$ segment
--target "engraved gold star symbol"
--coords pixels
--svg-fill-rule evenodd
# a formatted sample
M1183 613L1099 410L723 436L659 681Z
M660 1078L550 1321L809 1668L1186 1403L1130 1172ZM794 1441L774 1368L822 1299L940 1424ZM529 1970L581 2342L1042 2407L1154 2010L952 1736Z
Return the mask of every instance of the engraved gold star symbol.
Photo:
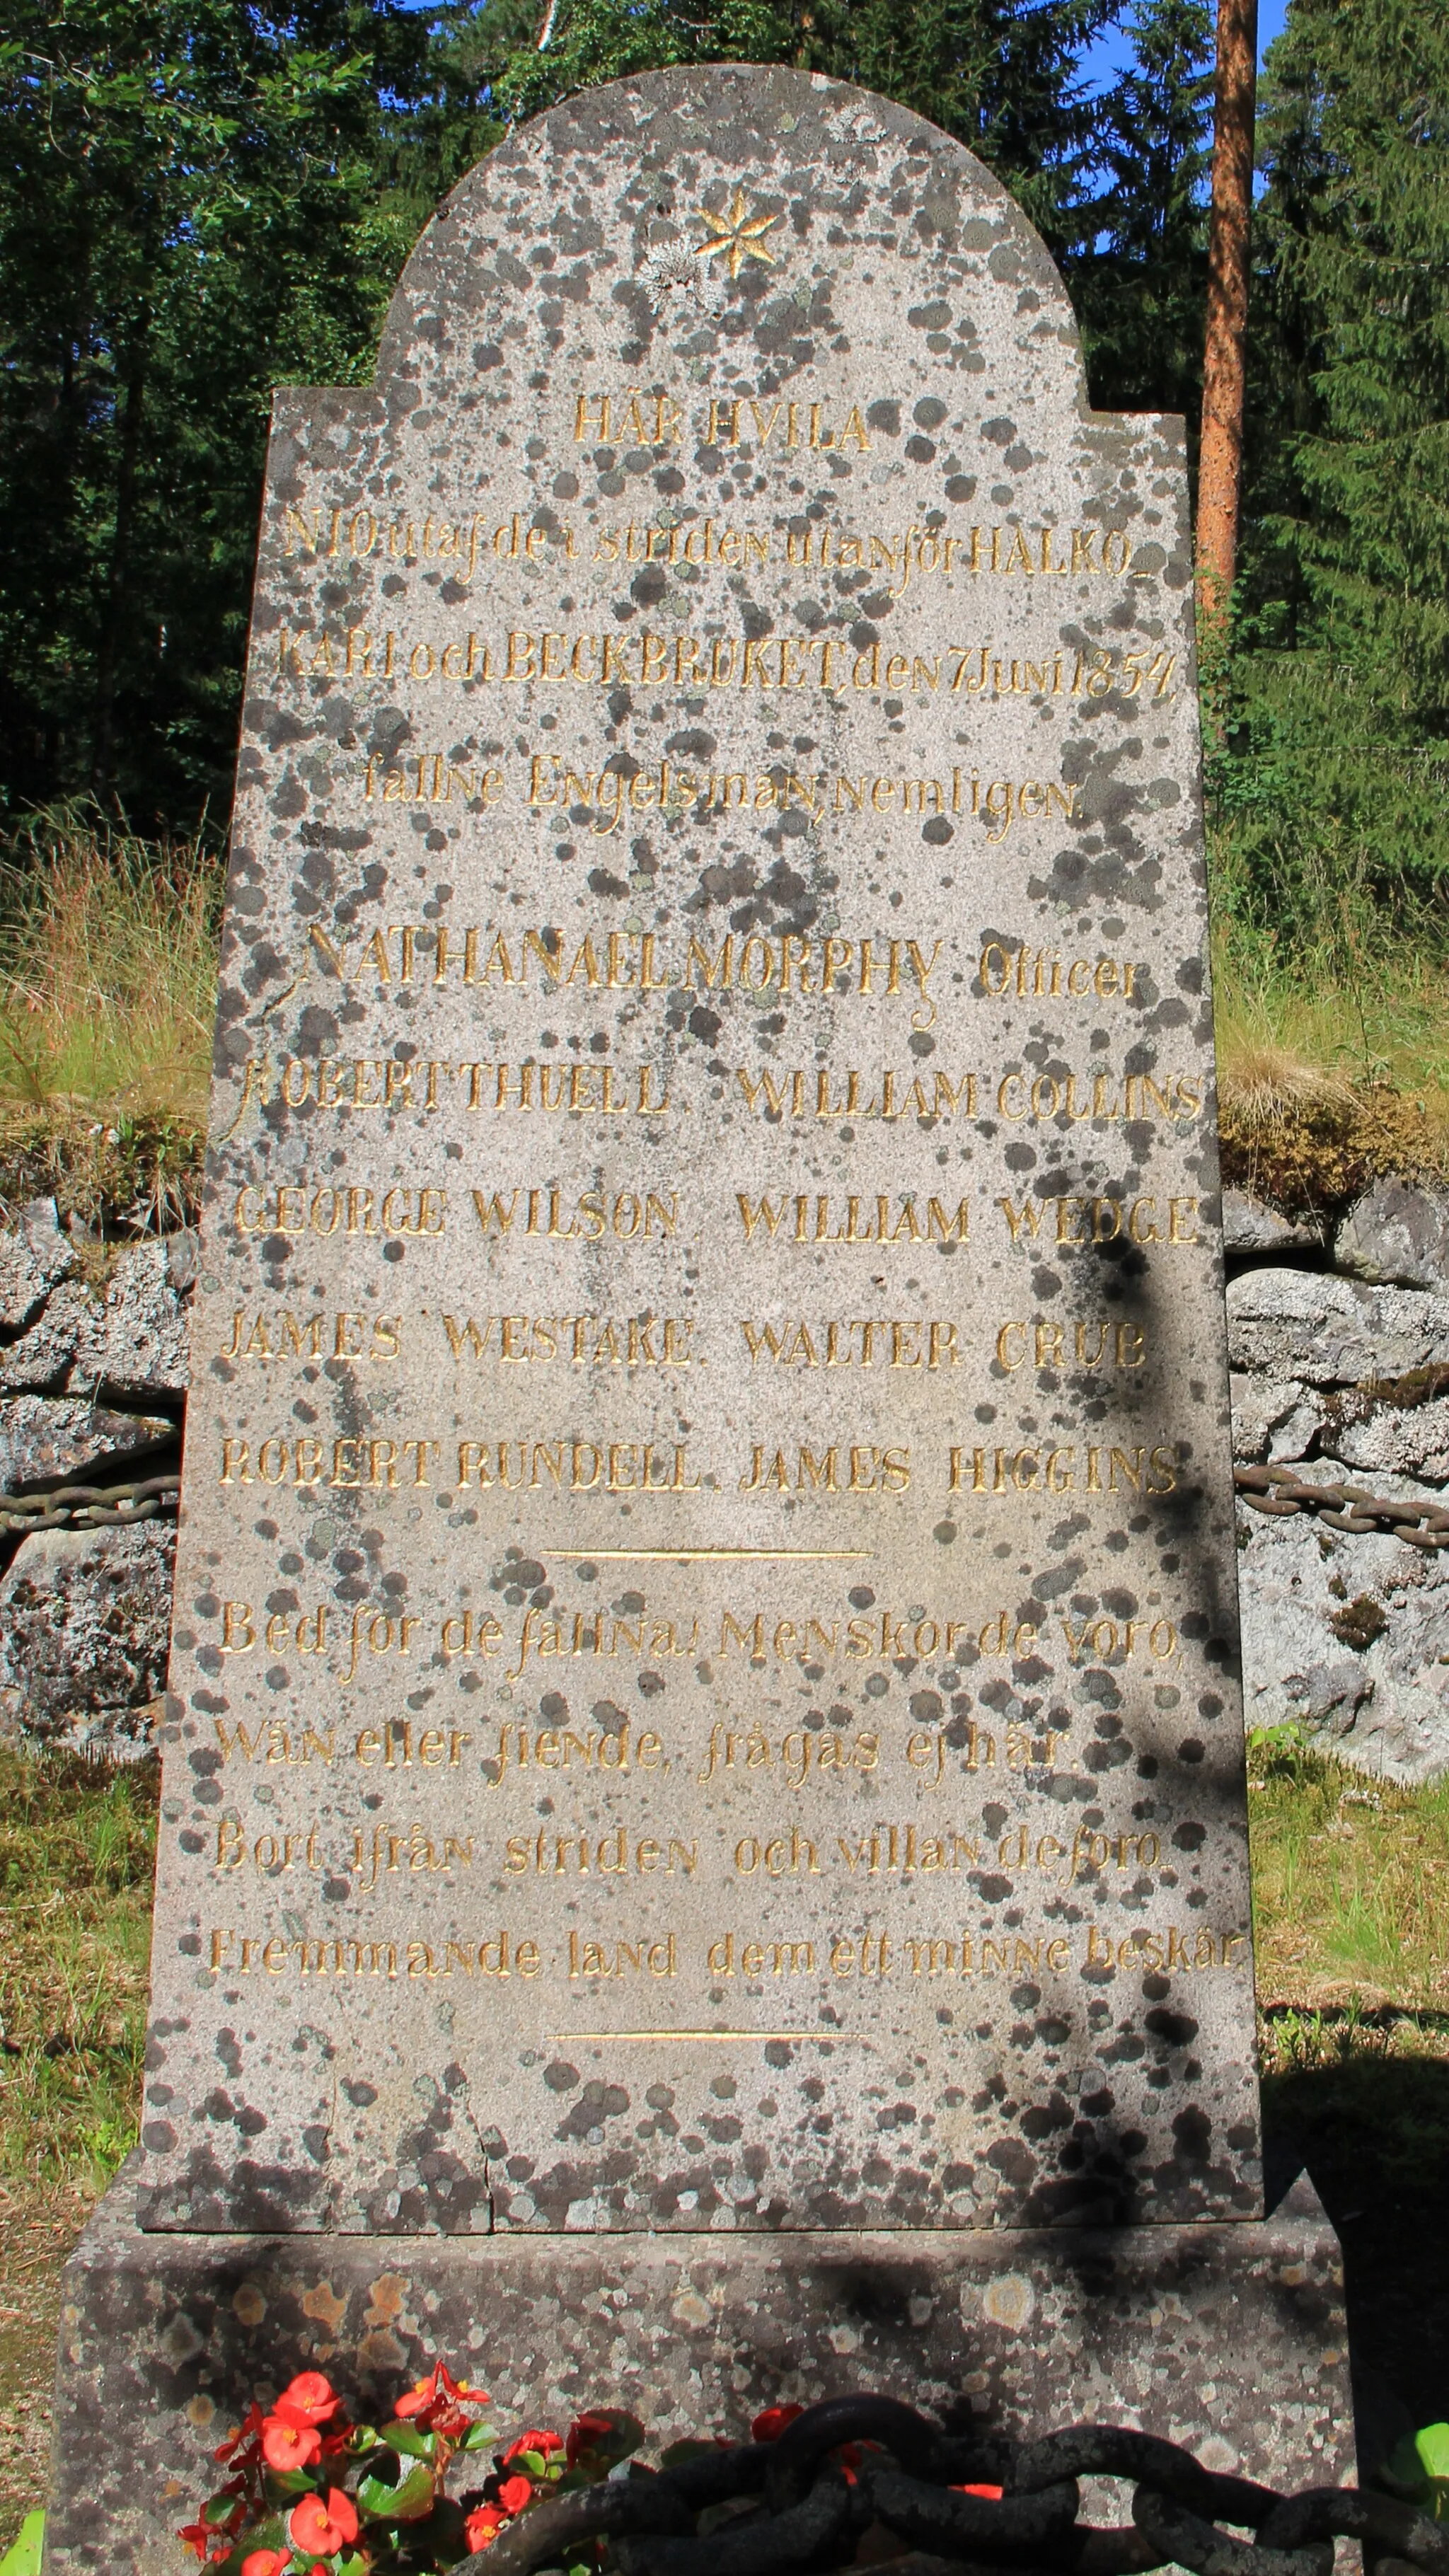
M738 278L744 261L752 259L771 265L776 264L774 251L764 246L761 237L780 220L777 216L750 211L743 190L737 188L731 204L723 212L713 213L702 207L696 210L700 219L710 228L711 237L697 245L696 255L705 261L722 254L727 261L731 279Z

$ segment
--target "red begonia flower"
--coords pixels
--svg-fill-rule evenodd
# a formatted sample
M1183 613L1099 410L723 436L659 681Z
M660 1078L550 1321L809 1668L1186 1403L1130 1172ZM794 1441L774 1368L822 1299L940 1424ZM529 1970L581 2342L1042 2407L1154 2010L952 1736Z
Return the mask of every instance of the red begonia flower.
M325 2500L314 2494L303 2498L293 2510L288 2525L288 2534L294 2548L330 2556L356 2539L359 2527L356 2509L344 2492L332 2486Z
M610 2415L599 2412L586 2412L574 2420L569 2429L566 2442L566 2456L569 2467L576 2465L579 2459L593 2449L599 2440L608 2436L615 2430L615 2421Z
M527 2452L531 2452L545 2460L564 2451L564 2443L560 2436L548 2430L530 2430L517 2438L501 2455L504 2466Z
M211 2528L201 2516L197 2521L178 2530L177 2535L178 2539L194 2550L199 2561L206 2562L209 2544L214 2536Z
M789 2424L798 2418L804 2410L800 2403L788 2403L768 2408L755 2418L751 2427L752 2438L759 2444L777 2441Z
M254 2401L241 2424L216 2450L214 2457L220 2463L227 2463L240 2448L259 2439L265 2419L263 2409Z
M324 2375L316 2371L306 2371L295 2376L278 2399L274 2411L290 2421L307 2424L322 2424L335 2414L341 2402Z
M398 2402L395 2413L399 2420L426 2416L429 2425L448 2433L458 2432L468 2421L461 2400L476 2405L489 2403L487 2391L454 2379L444 2363L438 2362L431 2373L417 2382L411 2391Z
M464 2534L470 2551L475 2553L487 2548L495 2539L508 2518L496 2504L486 2504L470 2512L465 2521Z
M295 2423L275 2413L265 2418L262 2429L262 2451L267 2464L276 2471L284 2471L309 2467L321 2457L322 2435L314 2425Z
M528 2503L534 2491L532 2482L526 2475L516 2473L500 2481L497 2500L507 2514L515 2515Z
M242 2562L240 2576L277 2576L277 2571L286 2564L289 2553L284 2550L263 2548L252 2551Z
M982 2484L965 2484L952 2487L950 2491L964 2493L992 2500L1001 2500L1005 2491L1000 2485Z

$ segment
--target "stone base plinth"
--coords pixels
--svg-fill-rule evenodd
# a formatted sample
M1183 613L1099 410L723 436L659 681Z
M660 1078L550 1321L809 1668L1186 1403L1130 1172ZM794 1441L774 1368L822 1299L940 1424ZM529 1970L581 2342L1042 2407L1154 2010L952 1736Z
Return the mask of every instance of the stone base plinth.
M1302 2181L1266 2222L1072 2232L430 2237L142 2235L124 2175L95 2213L64 2279L47 2560L49 2576L183 2569L173 2532L213 2483L212 2451L255 2393L268 2399L302 2366L326 2369L359 2414L373 2414L438 2355L490 2390L499 2432L560 2425L588 2402L629 2405L664 2441L686 2433L743 2433L763 2405L853 2391L886 2390L956 2423L1020 2434L1087 2419L1134 2421L1271 2482L1303 2487L1352 2477L1353 2437L1339 2245L1312 2190Z

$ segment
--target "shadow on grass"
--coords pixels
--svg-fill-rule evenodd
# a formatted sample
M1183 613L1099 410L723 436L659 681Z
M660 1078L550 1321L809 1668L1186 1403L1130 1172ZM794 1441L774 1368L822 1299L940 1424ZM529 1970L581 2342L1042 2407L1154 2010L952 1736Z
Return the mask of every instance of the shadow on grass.
M1376 2032L1353 2019L1336 2031L1328 2015L1315 2015L1312 2029L1296 2035L1298 2059L1263 2075L1263 2107L1270 2199L1305 2167L1342 2242L1361 2479L1370 2476L1404 2431L1449 2418L1449 2233L1445 2207L1449 2181L1449 2041L1443 2031L1415 2031L1420 2041L1447 2054L1401 2053L1397 2045L1403 2024Z

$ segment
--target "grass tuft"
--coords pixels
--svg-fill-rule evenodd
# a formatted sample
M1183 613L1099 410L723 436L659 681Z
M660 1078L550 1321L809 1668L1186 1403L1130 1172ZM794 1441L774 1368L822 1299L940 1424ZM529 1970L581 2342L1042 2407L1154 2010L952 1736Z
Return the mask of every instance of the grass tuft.
M149 1939L157 1780L153 1763L109 1769L72 1755L35 1757L0 1748L0 2181L24 2190L94 2193L111 2177L135 2141Z
M149 844L90 808L64 808L33 814L0 851L0 1196L12 1203L52 1191L89 1226L130 1233L163 1230L194 1215L206 1117L222 881L219 862L203 841Z
M1266 2007L1393 2006L1413 2014L1435 2014L1449 2002L1449 1778L1414 1787L1372 1780L1329 1757L1294 1744L1280 1730L1249 1745L1258 1990Z

